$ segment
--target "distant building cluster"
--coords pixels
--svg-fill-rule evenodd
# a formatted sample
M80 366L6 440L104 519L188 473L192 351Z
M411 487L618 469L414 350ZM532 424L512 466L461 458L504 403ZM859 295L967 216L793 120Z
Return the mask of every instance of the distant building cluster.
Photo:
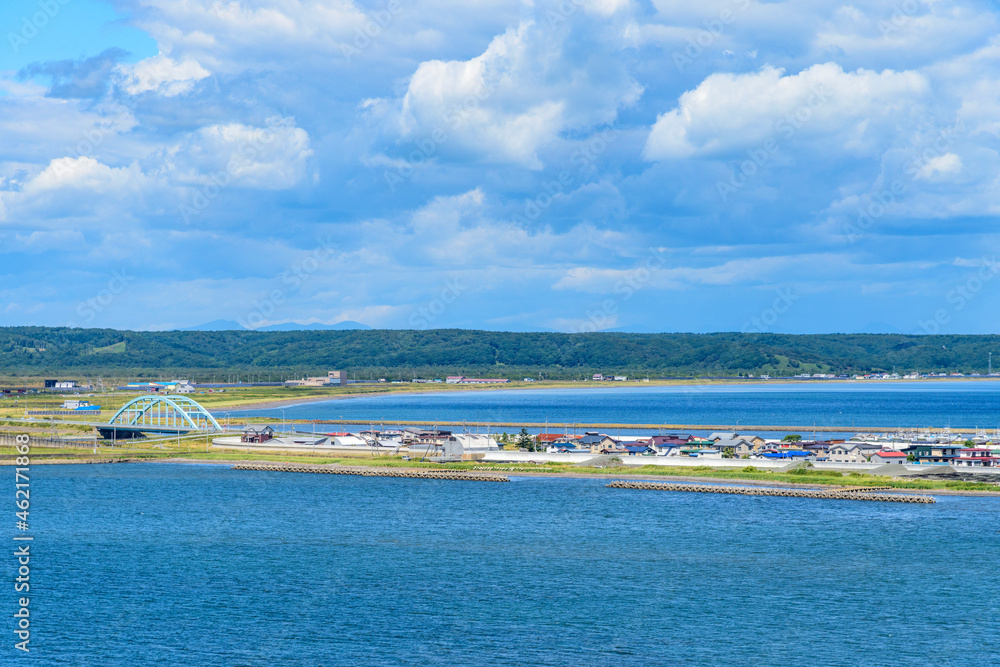
M118 389L130 391L140 391L146 393L167 393L182 394L193 393L196 387L187 380L169 380L171 381L153 382L131 382Z
M328 371L327 376L311 377L306 377L299 380L290 380L283 383L290 386L321 387L334 386L342 386L348 384L345 371L336 370Z
M496 439L489 435L466 433L454 433L449 430L433 428L414 428L377 430L373 429L353 433L347 432L278 434L271 426L251 426L247 425L238 439L230 436L214 439L214 443L222 446L255 445L266 445L276 448L308 448L313 451L328 451L332 453L397 453L414 458L442 461L479 460L488 452L497 452L501 449Z
M756 435L741 435L735 432L717 432L703 438L687 434L677 434L642 437L616 437L598 432L586 432L583 436L545 433L533 437L548 453L581 453L628 456L673 456L710 459L733 458L775 460L827 461L838 463L922 464L986 467L1000 466L1000 437L989 438L980 433L972 437L944 435L935 437L881 438L861 434L849 440L839 439L824 440L766 439Z
M470 385L493 384L502 384L509 383L510 379L498 378L473 378L462 376L447 376L445 382L448 384L465 384Z

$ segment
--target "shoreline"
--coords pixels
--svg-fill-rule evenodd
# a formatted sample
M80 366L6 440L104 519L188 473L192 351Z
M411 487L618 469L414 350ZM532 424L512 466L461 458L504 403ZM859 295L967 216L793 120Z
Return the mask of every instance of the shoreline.
M519 382L503 385L476 386L472 385L444 385L433 383L406 384L404 389L380 388L373 391L350 393L340 393L323 396L277 398L217 407L209 405L204 407L215 416L226 411L259 411L295 407L309 404L378 396L464 392L502 392L522 390L540 391L566 389L592 390L601 389L639 389L657 387L686 386L691 387L745 386L775 387L797 384L821 387L853 385L860 386L904 385L918 383L980 383L986 381L1000 381L1000 378L982 377L969 377L957 378L932 378L879 380L810 380L791 378L773 378L769 380L751 379L723 379L651 380L647 382L583 382L561 381L534 383ZM332 420L332 422L353 423L349 420Z
M815 490L822 490L840 486L835 484L816 484L773 480L730 479L702 476L668 475L653 475L634 473L593 472L589 473L571 472L515 471L497 469L473 472L492 472L513 477L536 478L596 479L660 482L688 482L714 484L726 486L753 486L777 488L795 488ZM127 459L68 459L32 461L32 465L76 465L93 464L150 463L232 466L242 464L260 464L289 465L288 461L270 458L247 460L217 459L193 459L178 457L155 459L135 459L123 457ZM943 489L922 489L896 488L891 493L976 497L1000 497L1000 491L986 491ZM394 468L403 471L426 471L426 468L401 467ZM343 466L339 464L309 464L320 466ZM13 465L7 462L0 462L0 466Z

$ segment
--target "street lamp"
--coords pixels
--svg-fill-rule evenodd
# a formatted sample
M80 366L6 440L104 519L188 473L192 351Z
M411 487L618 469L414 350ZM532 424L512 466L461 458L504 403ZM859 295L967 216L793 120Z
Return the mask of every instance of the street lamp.
M282 432L286 431L285 430L285 412L283 409L279 409L282 415Z

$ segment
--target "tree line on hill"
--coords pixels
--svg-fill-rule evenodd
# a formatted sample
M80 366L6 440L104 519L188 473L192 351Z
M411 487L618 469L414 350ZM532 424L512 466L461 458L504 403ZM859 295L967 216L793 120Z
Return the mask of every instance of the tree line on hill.
M620 333L522 333L467 330L373 330L261 332L249 331L175 331L151 332L45 327L0 327L0 372L8 376L23 377L76 373L142 377L159 372L186 373L195 380L231 372L292 376L342 368L360 379L430 377L458 374L513 378L581 379L592 373L615 373L634 377L770 375L787 376L803 373L938 372L986 373L989 353L996 349L999 337L988 335L811 334L807 335L724 333L702 334L676 333L648 334Z

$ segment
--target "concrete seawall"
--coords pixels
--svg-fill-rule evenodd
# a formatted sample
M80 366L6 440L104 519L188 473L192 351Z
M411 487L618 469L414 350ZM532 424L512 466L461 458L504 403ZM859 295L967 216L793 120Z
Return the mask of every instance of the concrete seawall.
M606 488L728 494L762 496L796 497L822 499L854 500L930 504L937 502L933 497L926 495L912 495L893 493L877 493L877 491L885 491L890 487L849 488L830 490L817 490L759 487L745 487L702 484L668 483L632 481L615 481L608 484Z
M438 470L424 470L342 466L330 466L299 464L263 464L249 463L233 465L232 470L248 470L257 471L332 474L373 477L389 477L467 481L498 482L510 482L509 477L502 475L494 474L472 473L460 471Z

